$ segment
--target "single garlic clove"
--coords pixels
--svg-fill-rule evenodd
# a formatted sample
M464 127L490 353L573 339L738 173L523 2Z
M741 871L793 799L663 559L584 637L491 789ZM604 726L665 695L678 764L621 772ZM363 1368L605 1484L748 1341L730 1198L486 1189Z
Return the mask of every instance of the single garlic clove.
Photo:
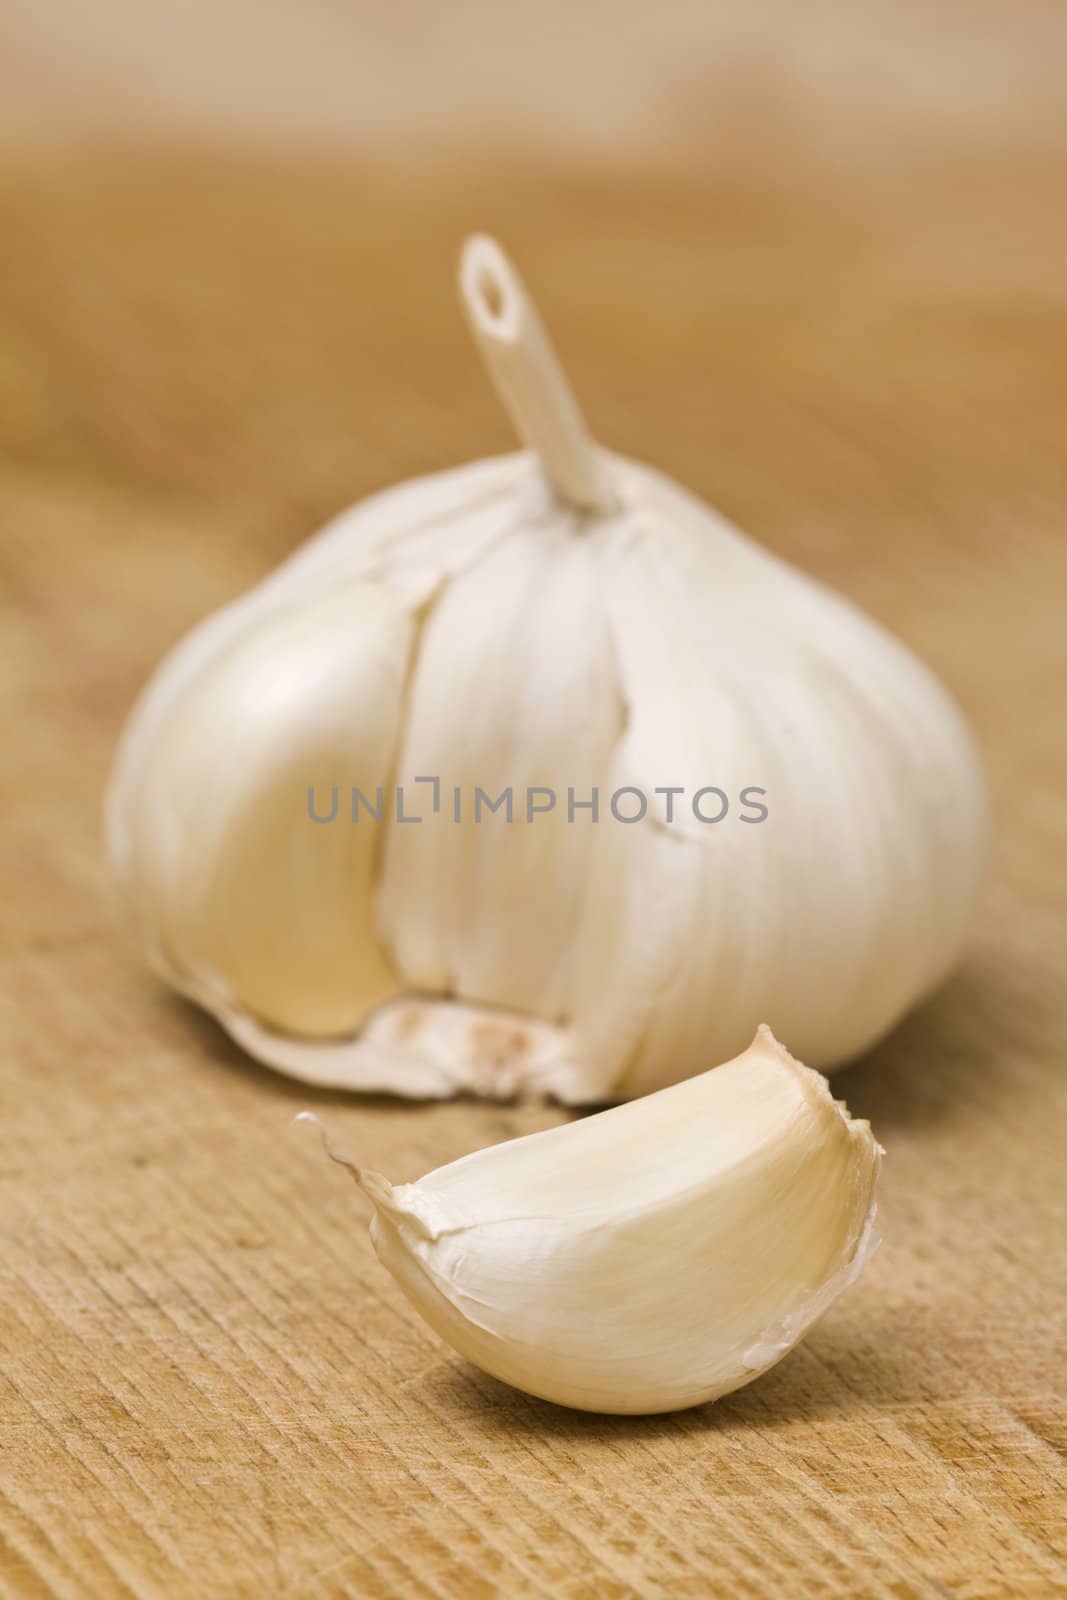
M620 735L624 709L617 688L614 650L600 604L598 540L572 538L561 528L529 527L518 531L443 594L423 630L398 778L408 793L417 793L418 774L448 773L440 795L441 814L424 826L389 829L378 901L383 937L398 970L426 993L452 992L483 1004L553 1021L572 1006L569 944L583 904L587 860L596 828L587 809L571 809L568 796L587 801ZM529 820L525 797L550 809ZM457 788L463 821L454 818Z
M194 994L239 995L243 1006L282 1032L313 1037L349 1032L402 987L381 952L374 927L372 895L377 838L374 829L312 820L349 805L350 786L387 784L395 758L396 734L414 626L410 599L358 581L276 614L223 649L195 678L169 717L154 760L139 770L137 804L145 823L132 837L127 869L142 929L167 970L179 974ZM205 729L226 740L205 762Z
M606 564L603 598L629 716L604 788L630 786L650 797L648 827L602 827L592 841L589 887L573 942L576 966L571 1024L587 1097L641 1094L689 1073L710 1038L724 1057L743 1048L760 1013L824 1071L857 1056L948 972L966 935L987 828L985 784L963 719L932 673L850 603L755 547L669 482L641 471L647 526L621 560ZM686 801L711 780L719 787L703 800L703 814L715 816L726 796L735 805L730 823L699 823ZM743 821L735 800L747 793L771 806L770 821ZM669 823L667 782L685 792ZM627 470L618 477L629 498Z
M444 1340L485 1371L535 1396L593 1412L644 1413L674 1410L717 1398L752 1380L784 1356L853 1280L874 1249L875 1189L881 1153L866 1123L850 1119L820 1075L796 1062L764 1026L743 1055L696 1078L577 1122L480 1151L430 1173L416 1183L394 1186L377 1172L350 1168L376 1209L370 1230L377 1253L418 1311Z

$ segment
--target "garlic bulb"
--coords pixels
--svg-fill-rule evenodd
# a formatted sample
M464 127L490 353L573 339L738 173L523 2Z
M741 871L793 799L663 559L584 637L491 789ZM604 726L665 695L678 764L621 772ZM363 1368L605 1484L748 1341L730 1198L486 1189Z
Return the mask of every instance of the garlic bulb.
M406 484L348 511L253 591L208 619L173 651L145 691L122 738L107 805L111 856L154 967L265 1063L315 1083L418 1095L543 1091L573 1103L638 1096L737 1052L763 1017L814 1065L828 1069L866 1049L947 972L962 946L987 835L984 788L966 726L940 684L897 641L846 602L760 549L664 476L593 445L521 282L496 244L476 237L461 258L461 294L476 340L527 450Z
M400 1187L343 1159L376 1209L370 1230L376 1252L419 1312L444 1340L485 1371L533 1395L582 1410L641 1413L669 1411L717 1398L750 1381L786 1355L856 1276L874 1249L875 1190L881 1152L865 1122L852 1121L819 1074L799 1064L763 1026L743 1055L684 1083L576 1122L477 1152Z

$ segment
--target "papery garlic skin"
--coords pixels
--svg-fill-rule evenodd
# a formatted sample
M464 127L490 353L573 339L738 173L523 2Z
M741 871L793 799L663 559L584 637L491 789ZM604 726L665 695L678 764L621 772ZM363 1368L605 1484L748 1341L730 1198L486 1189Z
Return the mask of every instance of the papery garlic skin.
M765 552L664 476L592 444L517 275L490 241L474 240L463 257L465 307L496 384L533 449L412 482L350 510L251 592L198 627L164 662L134 710L120 745L107 805L111 858L153 965L263 1061L310 1082L415 1095L548 1093L573 1104L643 1094L738 1053L763 1017L811 1064L827 1070L872 1046L957 961L980 883L988 832L985 786L967 726L942 686L898 641L844 600ZM469 790L544 785L582 795L633 786L650 798L641 824L541 816L529 824L429 818L421 825L309 821L306 793L413 793L427 773ZM684 811L671 822L663 786L765 789L768 820L704 826Z
M857 1275L875 1248L875 1192L881 1153L866 1123L852 1120L831 1095L824 1078L795 1061L763 1027L748 1050L733 1061L676 1086L568 1125L479 1151L411 1183L394 1187L377 1172L351 1169L376 1208L371 1229L375 1250L421 1315L445 1341L483 1370L533 1395L584 1410L623 1413L666 1412L713 1400L747 1383L784 1357Z

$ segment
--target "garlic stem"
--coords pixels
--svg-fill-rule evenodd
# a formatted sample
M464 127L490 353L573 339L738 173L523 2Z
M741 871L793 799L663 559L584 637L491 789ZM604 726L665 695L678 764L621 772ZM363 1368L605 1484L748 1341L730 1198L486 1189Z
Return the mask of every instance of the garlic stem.
M460 261L460 295L473 334L496 391L521 440L539 456L543 470L561 499L583 511L603 514L617 509L617 500L611 488L602 461L536 309L519 275L498 244L486 235L474 235L465 242Z

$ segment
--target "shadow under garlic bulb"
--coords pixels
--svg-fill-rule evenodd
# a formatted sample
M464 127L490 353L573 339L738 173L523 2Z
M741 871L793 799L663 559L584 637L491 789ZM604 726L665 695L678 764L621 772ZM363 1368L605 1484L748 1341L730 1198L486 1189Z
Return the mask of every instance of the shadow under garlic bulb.
M462 253L460 294L479 350L526 449L403 484L347 511L248 594L200 624L163 662L134 709L120 744L108 798L108 844L119 881L155 970L212 1013L253 1056L317 1084L424 1096L545 1092L571 1104L643 1095L737 1053L765 1021L809 1063L827 1070L867 1049L944 976L958 957L979 884L987 837L986 790L967 728L945 689L903 645L852 605L760 548L671 480L593 444L520 278L494 242L479 236Z

